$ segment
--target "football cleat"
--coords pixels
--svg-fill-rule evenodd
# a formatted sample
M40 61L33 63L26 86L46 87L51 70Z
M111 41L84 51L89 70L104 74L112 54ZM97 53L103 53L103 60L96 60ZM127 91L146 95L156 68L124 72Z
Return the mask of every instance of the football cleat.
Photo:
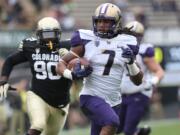
M151 131L151 129L148 125L144 125L144 127L139 128L139 130L137 134L138 135L150 135Z

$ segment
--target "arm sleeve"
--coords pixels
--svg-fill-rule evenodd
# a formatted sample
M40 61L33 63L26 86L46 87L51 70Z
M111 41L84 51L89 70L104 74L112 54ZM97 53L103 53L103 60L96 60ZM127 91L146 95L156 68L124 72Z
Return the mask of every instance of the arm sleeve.
M9 76L14 66L16 65L27 61L27 59L22 51L17 51L19 52L16 52L8 56L3 65L1 75L2 76L10 77Z
M69 50L70 50L71 44L71 42L69 38L68 40L64 40L60 41L60 48L65 48Z

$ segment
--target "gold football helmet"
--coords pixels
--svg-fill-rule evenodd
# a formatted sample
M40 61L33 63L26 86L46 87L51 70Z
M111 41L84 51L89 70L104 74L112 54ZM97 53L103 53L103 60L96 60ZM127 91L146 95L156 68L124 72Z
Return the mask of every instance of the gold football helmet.
M42 18L42 19L38 21L37 27L37 31L36 34L38 38L40 41L41 42L49 43L48 42L50 41L54 43L59 42L61 34L61 28L59 23L55 18L51 17L46 17Z
M137 39L137 40L140 45L141 40L142 41L144 33L144 28L143 24L137 21L133 21L128 23L125 25L125 30L127 34L129 34L134 35Z
M144 33L144 28L143 24L137 21L133 21L128 23L125 25L126 30L127 29L131 32L132 32L137 35L138 34L139 35L143 35Z
M112 38L116 36L121 28L121 11L116 5L109 3L104 3L97 7L96 11L95 9L95 15L91 18L93 19L93 23L94 33L98 36L102 38ZM108 20L112 21L112 25L111 26L107 32L102 32L98 31L97 26L97 21L99 20Z

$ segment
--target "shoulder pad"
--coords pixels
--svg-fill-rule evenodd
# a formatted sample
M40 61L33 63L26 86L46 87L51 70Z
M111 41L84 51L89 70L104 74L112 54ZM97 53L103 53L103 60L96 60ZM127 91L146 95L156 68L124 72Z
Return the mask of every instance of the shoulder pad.
M142 47L146 48L150 47L154 47L154 45L150 43L144 43L140 44Z
M117 39L126 44L135 45L137 45L137 40L135 36L126 34L121 34L119 35L118 35Z
M90 30L81 29L77 30L79 31L80 37L82 39L89 40L93 40L95 35L94 36L94 32Z
M29 37L31 38L27 38L22 41L26 44L32 44L37 42L37 39L33 37Z
M29 38L27 38L21 41L19 45L18 50L22 51L24 49L22 48L28 47L32 47L36 45L37 43L37 39L33 37Z
M71 38L71 46L74 47L78 45L83 45L90 41L92 41L94 39L94 35L92 31L88 30L81 29L79 30L74 32Z
M142 44L140 44L140 50L139 51L141 52L139 52L142 56L147 57L153 57L154 55L154 46L152 44L144 43Z

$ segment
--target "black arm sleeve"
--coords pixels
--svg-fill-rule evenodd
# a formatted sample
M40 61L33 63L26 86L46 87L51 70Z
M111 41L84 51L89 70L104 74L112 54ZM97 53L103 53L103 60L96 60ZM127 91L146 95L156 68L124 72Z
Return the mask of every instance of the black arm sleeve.
M61 48L65 48L69 50L70 50L71 44L70 40L62 40L64 41L60 41L60 44Z
M1 76L4 76L9 77L10 74L14 66L16 65L27 61L27 59L22 51L17 51L19 52L16 52L8 56L5 61L2 68Z

